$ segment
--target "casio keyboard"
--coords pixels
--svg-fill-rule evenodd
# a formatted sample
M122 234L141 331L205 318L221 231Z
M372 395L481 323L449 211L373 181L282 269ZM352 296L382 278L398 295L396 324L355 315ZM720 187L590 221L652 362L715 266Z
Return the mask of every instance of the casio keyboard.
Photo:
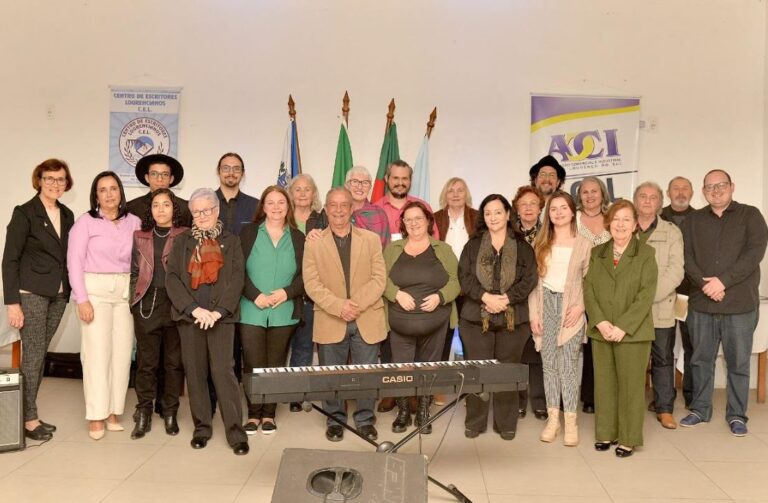
M243 385L251 403L307 402L320 400L372 398L442 394L471 393L475 394L504 391L514 391L526 388L528 380L528 366L523 364L501 363L496 360L464 360L466 361L405 363L295 367L258 368L243 375Z

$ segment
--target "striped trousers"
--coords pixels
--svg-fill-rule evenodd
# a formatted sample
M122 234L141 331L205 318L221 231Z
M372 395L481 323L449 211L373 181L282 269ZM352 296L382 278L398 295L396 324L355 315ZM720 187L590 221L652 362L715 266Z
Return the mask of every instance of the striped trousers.
M559 408L562 399L564 412L576 412L578 403L579 385L579 353L581 349L582 333L580 332L572 337L560 347L557 342L564 314L563 297L562 293L553 292L544 287L543 302L543 334L541 352L546 400L548 408Z

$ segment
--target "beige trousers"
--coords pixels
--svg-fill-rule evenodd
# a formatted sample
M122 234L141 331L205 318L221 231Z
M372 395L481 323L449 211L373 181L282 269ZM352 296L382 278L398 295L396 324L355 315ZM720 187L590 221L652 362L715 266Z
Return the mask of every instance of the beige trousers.
M134 336L133 321L128 302L129 290L129 273L85 273L85 283L87 292L94 311L94 320L88 324L81 322L81 359L83 370L83 381L87 420L103 420L111 414L119 415L123 413L128 385Z

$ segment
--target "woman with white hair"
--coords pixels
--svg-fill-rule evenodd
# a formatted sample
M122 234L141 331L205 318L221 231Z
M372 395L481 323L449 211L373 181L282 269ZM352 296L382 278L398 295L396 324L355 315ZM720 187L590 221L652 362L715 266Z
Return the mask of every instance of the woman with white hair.
M240 241L237 236L224 230L219 218L219 199L212 189L203 188L193 191L189 201L189 207L193 220L192 228L176 238L167 263L166 288L172 303L172 319L177 322L181 341L182 357L187 379L191 412L195 426L191 446L196 449L204 448L212 435L212 414L207 376L209 369L218 399L227 440L236 455L246 455L249 450L246 434L241 423L242 413L238 383L232 365L234 327L239 318L240 299L244 284L244 260Z
M324 229L327 225L327 220L319 196L316 183L310 174L302 173L291 179L286 188L291 198L291 202L294 209L293 214L297 228L305 234L309 231L315 228Z
M314 230L313 237L319 235L319 231L327 227L328 221L320 200L316 184L311 175L303 173L292 178L286 188L291 200L296 228L310 239L309 233ZM289 366L294 367L310 366L313 362L314 346L312 338L314 315L314 304L309 297L304 296L302 320L291 339ZM298 412L302 410L299 402L294 402L289 405L292 412Z

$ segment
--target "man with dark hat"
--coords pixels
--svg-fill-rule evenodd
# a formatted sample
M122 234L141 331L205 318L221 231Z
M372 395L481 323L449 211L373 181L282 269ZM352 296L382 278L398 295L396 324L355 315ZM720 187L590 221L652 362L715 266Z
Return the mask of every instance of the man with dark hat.
M150 208L151 193L160 188L168 189L175 186L182 181L184 174L183 166L175 158L162 154L153 154L141 158L136 165L135 173L139 182L149 187L149 192L128 202L126 207L129 212L143 220ZM192 220L187 201L175 195L181 211L181 225L191 227Z
M553 156L547 155L539 160L536 164L531 167L529 171L532 186L534 186L547 198L556 190L560 189L565 181L566 171Z

